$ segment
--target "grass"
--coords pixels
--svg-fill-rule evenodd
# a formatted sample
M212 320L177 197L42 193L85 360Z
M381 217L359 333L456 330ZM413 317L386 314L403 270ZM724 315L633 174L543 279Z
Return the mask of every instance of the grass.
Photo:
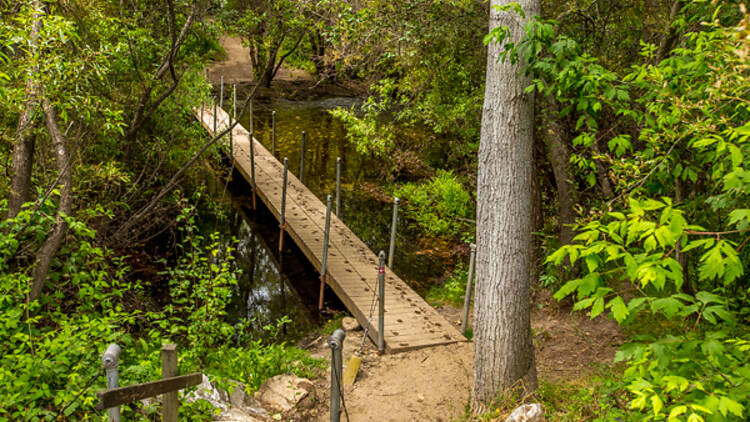
M468 276L468 271L465 264L460 260L452 273L442 284L431 287L425 299L433 306L448 305L458 307L463 305L465 293L466 283Z

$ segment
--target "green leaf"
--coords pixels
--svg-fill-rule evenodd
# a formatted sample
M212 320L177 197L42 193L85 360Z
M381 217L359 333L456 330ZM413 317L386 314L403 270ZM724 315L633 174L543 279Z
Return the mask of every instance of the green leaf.
M612 312L615 319L618 323L622 323L627 317L629 313L628 307L620 296L617 296L608 303L608 307L610 307Z
M594 303L591 309L590 318L593 319L604 311L604 301L603 297L598 297L594 302Z
M653 409L654 415L658 416L663 408L663 402L659 396L655 394L651 397L651 401Z
M719 410L722 415L726 417L728 413L731 413L738 417L743 417L744 406L741 404L727 397L721 396L719 403Z

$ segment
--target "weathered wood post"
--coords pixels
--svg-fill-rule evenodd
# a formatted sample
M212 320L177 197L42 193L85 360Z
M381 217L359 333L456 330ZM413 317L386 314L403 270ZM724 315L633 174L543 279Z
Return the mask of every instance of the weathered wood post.
M162 378L164 379L178 376L178 366L176 348L176 344L166 344L161 348L162 372ZM162 400L162 418L163 422L178 422L178 414L179 404L177 391L173 391L164 394Z
M277 154L276 147L276 110L272 111L272 154L275 158Z
M343 376L342 371L342 354L343 344L346 334L343 329L339 328L333 332L327 343L331 349L332 354L331 361L331 388L330 395L331 399L330 406L330 422L340 422L340 417L341 391L342 385L341 380Z
M119 388L119 375L118 373L119 357L121 350L118 344L110 344L105 351L102 357L103 366L105 370L108 390L109 389ZM109 418L110 422L121 422L120 413L120 406L116 406L108 409Z
M464 305L462 317L461 328L462 333L465 337L467 331L471 298L473 283L476 255L476 245L472 243L470 246L470 256L469 269L466 288L465 291Z
M252 194L252 209L256 211L256 189L255 168L254 157L255 159L254 152L254 135L252 131L250 131L249 138L250 163L251 176Z
M398 220L398 212L399 198L395 196L394 201L392 220L390 240L388 260L388 267L393 269L393 264L395 248L396 235L396 231Z
M287 191L288 165L288 158L285 156L283 160L284 164L282 187L281 207L280 212L280 228L279 251L279 256L281 257L283 252L283 248L285 229L285 211Z
M384 336L384 318L385 308L384 304L385 294L385 252L381 250L379 254L378 283L378 352L383 353L385 349Z
M321 271L320 278L321 282L320 287L318 309L322 312L324 299L324 291L327 280L327 263L328 247L330 231L330 223L332 199L331 195L327 195L327 203L324 234L323 243L323 253L321 263Z
M302 130L301 150L300 159L299 174L299 178L301 183L304 184L304 172L305 156L305 152L306 146L305 148L306 140L306 132Z
M341 220L341 157L337 157L336 162L336 216Z

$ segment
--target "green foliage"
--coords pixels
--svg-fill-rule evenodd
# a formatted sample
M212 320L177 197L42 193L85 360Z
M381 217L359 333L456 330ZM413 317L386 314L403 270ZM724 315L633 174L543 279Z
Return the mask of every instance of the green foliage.
M451 275L441 284L431 287L426 296L426 300L434 306L444 304L448 304L457 307L462 305L464 301L466 290L466 285L468 277L468 270L466 265L460 260Z
M559 299L575 294L575 310L588 310L592 318L606 312L625 327L650 318L662 325L655 333L636 332L633 342L622 347L616 358L628 362L623 379L632 395L631 408L641 412L642 420L746 420L750 393L748 309L746 303L750 290L744 268L750 256L742 247L747 240L746 206L750 187L744 164L750 153L749 109L745 100L734 93L750 91L748 60L748 16L738 20L735 11L722 12L719 8L696 29L684 34L684 44L672 51L672 56L651 65L656 46L643 43L641 53L646 62L634 65L624 76L606 69L597 59L581 54L573 39L555 36L552 25L537 22L518 51L530 60L529 70L537 77L531 88L553 96L565 106L563 113L576 113L577 142L584 146L601 136L599 122L605 110L638 127L636 143L632 133L607 133L609 151L621 159L612 161L611 169L628 202L608 202L614 209L594 214L580 224L574 244L562 247L546 259L558 266L566 258L581 269L580 277L566 282L554 296ZM698 185L689 198L680 197L680 185ZM677 253L690 259L685 267L680 263Z
M457 177L450 171L439 170L436 175L427 182L422 184L410 183L399 186L395 191L395 196L405 199L404 210L404 215L415 222L424 231L434 236L471 236L469 232L472 228L473 204L471 194L467 192Z
M225 308L236 282L236 273L231 264L232 247L219 245L215 234L206 239L196 233L190 208L182 214L180 227L185 237L181 247L183 253L169 271L171 301L163 311L149 312L133 308L133 303L143 301L141 285L123 281L129 270L119 257L92 244L96 233L77 220L69 218L71 233L49 277L57 289L40 300L29 303L30 276L25 268L13 269L10 265L28 237L44 233L55 218L26 207L15 219L6 219L0 223L0 390L0 420L83 420L96 419L93 407L97 401L94 392L105 389L105 379L101 369L101 355L108 344L117 342L123 349L120 359L120 385L127 385L150 381L160 377L160 347L167 342L176 342L179 346L181 372L202 371L221 380L230 378L246 383L251 392L270 376L291 372L310 377L323 363L310 357L308 353L282 343L266 343L225 322ZM212 420L213 410L204 402L187 405L183 411L186 420ZM135 412L137 404L124 406L123 417L128 420L142 420L141 413L153 414L159 410L152 407ZM266 329L273 340L288 319L284 318ZM0 213L8 212L3 202ZM43 208L55 206L48 201Z

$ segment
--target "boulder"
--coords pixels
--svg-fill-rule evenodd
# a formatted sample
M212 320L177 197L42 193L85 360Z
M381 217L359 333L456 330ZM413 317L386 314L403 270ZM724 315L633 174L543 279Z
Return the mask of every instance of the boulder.
M536 403L532 404L527 404L517 407L505 421L506 422L540 422L544 421L544 414L542 406L539 404Z
M270 410L281 412L286 412L296 407L304 408L314 404L315 390L313 383L309 380L298 377L292 374L285 374L276 376L267 380L256 393L256 397L264 406Z
M342 327L345 331L349 332L350 331L355 331L361 329L361 327L359 323L355 318L349 317L344 317L342 320Z
M204 374L201 384L199 384L196 390L184 395L185 400L191 402L202 399L207 401L214 407L221 410L218 421L249 422L263 421L267 419L268 413L264 408L259 405L253 397L245 394L245 384L232 380L228 381L231 386L231 393L219 387L214 383Z

